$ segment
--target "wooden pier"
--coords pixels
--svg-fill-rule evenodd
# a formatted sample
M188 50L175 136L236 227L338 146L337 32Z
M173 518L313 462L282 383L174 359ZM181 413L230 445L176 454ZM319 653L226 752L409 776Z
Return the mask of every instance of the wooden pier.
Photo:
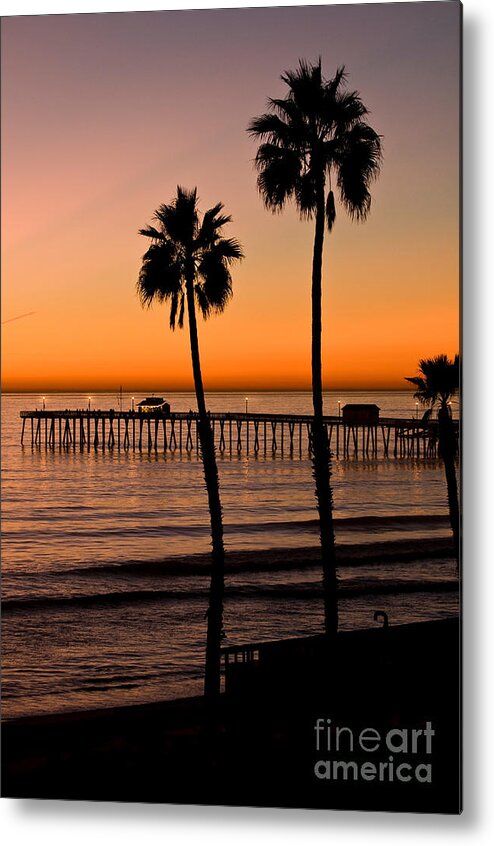
M143 413L136 411L94 410L20 411L22 423L21 444L54 449L87 449L176 452L190 453L199 450L198 417L195 412ZM329 416L325 419L331 453L338 458L409 458L432 459L437 456L437 424L413 419L383 418L372 424L345 424L341 418ZM211 412L210 417L217 451L231 455L244 453L301 456L311 454L311 415L223 413Z

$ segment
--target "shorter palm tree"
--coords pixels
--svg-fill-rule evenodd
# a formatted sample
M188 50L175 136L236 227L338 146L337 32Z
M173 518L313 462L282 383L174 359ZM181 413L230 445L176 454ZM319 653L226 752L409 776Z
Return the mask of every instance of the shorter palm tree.
M417 387L414 397L424 405L430 406L431 410L436 406L438 407L438 441L439 451L444 464L447 487L450 520L453 536L455 556L458 565L459 561L460 537L460 529L459 506L455 463L457 452L457 438L450 410L450 402L459 390L460 375L459 358L457 354L453 360L442 354L430 359L420 359L418 368L421 375L414 377L404 377L408 381Z
M170 305L170 329L183 328L186 308L188 317L193 375L198 408L198 429L209 505L212 545L212 561L207 633L204 695L210 700L220 693L220 651L223 626L223 604L225 556L219 482L213 434L206 407L200 360L196 313L196 304L205 319L212 314L222 312L232 295L230 265L243 257L241 246L236 240L222 237L222 229L232 219L222 213L223 205L218 204L204 213L200 222L197 206L197 189L189 191L178 186L176 198L168 205L160 205L154 216L157 225L141 229L140 233L153 241L144 256L137 284L137 290L143 307L167 301Z

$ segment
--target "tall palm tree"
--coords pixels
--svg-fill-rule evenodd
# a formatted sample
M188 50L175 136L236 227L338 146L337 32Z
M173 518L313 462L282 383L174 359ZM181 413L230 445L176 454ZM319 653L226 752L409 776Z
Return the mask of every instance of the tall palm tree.
M353 220L365 220L370 210L371 198L369 186L379 173L382 154L380 138L366 121L367 111L358 93L345 88L346 75L343 66L337 70L334 78L327 80L323 77L320 60L313 65L301 60L296 71L286 71L281 78L289 89L284 99L268 99L269 111L251 121L247 131L260 142L255 161L258 174L258 188L267 208L275 212L281 211L290 199L294 200L302 219L315 219L312 271L312 345L311 349L313 413L312 434L313 473L319 518L325 611L325 630L328 635L334 634L338 629L337 573L332 509L330 451L323 416L321 338L322 263L325 226L331 232L335 222L336 210L333 186L337 187L340 201Z
M457 453L457 443L456 434L450 410L450 402L459 390L460 374L459 355L450 361L446 355L442 354L430 359L420 359L418 367L420 376L404 378L417 388L414 397L432 409L438 406L438 441L439 451L444 464L447 490L450 520L453 535L454 549L457 564L459 564L460 530L458 492L457 487L455 461Z
M171 204L161 205L154 213L155 225L139 230L140 234L150 238L152 242L144 256L137 284L137 290L143 307L166 301L170 306L170 329L183 328L185 312L187 308L193 374L198 410L198 429L209 505L212 547L211 581L208 613L204 694L210 699L220 693L220 651L223 621L224 570L225 558L221 501L213 434L206 407L200 359L196 313L196 304L205 319L212 314L222 312L232 295L230 265L244 256L238 240L222 237L222 227L232 219L223 213L223 205L219 203L204 213L201 222L197 206L197 190L187 191L179 186Z

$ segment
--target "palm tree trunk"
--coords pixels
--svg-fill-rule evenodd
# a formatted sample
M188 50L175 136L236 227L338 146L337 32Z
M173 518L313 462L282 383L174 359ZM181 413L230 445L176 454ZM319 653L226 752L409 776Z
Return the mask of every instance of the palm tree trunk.
M187 281L186 288L193 375L199 415L198 427L209 506L212 544L212 560L207 630L204 695L209 700L216 698L220 693L221 665L221 641L223 625L223 607L225 556L223 534L222 512L219 489L219 480L212 429L206 408L200 361L197 326L194 301L193 278Z
M334 636L338 629L337 574L335 542L333 525L330 454L327 433L323 418L322 375L322 265L325 219L324 196L324 184L318 188L312 274L312 391L313 401L312 446L313 472L319 520L323 577L324 611L325 631L327 636Z
M456 436L450 415L447 407L440 407L438 414L438 430L439 450L444 464L447 488L450 522L453 535L454 552L458 568L459 566L460 541L459 534L460 528L459 507L455 463L456 451Z

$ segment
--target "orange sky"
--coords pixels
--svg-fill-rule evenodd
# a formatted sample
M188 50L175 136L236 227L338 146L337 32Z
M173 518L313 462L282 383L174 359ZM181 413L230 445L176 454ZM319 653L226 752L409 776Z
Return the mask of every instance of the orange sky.
M6 19L2 35L2 380L4 390L112 389L190 389L192 385L187 332L170 333L165 307L143 312L135 294L135 282L146 241L135 233L150 220L157 204L171 200L177 183L198 187L202 210L221 200L235 219L228 232L241 240L246 257L234 275L234 298L223 315L199 326L206 389L308 388L310 381L310 279L313 224L300 222L293 207L278 217L265 211L257 195L252 160L256 149L244 130L249 118L264 110L266 96L284 95L279 73L302 57L321 57L327 76L342 62L372 113L371 123L384 137L385 159L370 218L364 225L352 224L339 207L336 227L326 242L324 265L324 368L326 388L406 388L403 377L415 373L418 357L458 351L459 293L458 4L428 3L205 12Z

